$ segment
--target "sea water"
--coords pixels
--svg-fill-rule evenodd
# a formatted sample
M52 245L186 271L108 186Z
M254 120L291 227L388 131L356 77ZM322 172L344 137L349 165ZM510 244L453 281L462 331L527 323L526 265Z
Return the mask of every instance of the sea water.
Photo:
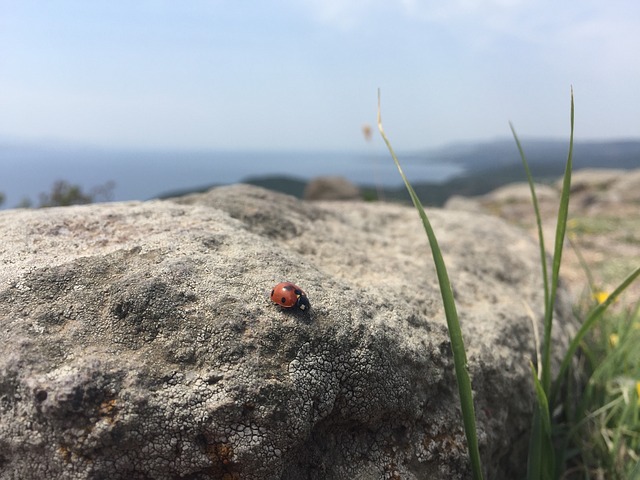
M113 181L112 200L145 200L170 192L198 189L211 185L236 183L249 178L277 176L307 180L324 175L342 176L359 185L372 185L393 186L401 184L401 179L390 156L380 152L345 152L167 151L105 150L84 148L31 147L27 148L0 146L0 190L5 196L4 208L14 207L27 198L37 205L39 193L50 192L54 181L63 180L80 187L86 192L109 181ZM462 172L463 166L430 160L413 154L401 156L405 172L412 182L442 182Z

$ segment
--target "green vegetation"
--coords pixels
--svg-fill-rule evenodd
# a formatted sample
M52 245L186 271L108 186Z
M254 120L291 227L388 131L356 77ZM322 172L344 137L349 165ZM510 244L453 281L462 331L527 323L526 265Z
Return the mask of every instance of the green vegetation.
M113 197L113 190L115 187L115 183L111 181L93 188L88 192L84 192L79 185L75 185L63 180L59 180L54 183L50 192L40 193L37 208L43 208L86 204L111 201ZM33 204L30 198L24 198L17 206L17 208L32 208ZM0 206L4 202L5 196L0 191Z
M544 331L542 352L538 352L538 366L531 365L532 385L536 395L536 404L533 410L527 473L528 480L539 480L591 478L618 480L640 478L640 352L637 347L640 337L639 304L631 313L621 317L613 313L603 314L640 275L639 266L608 296L592 292L600 301L581 316L584 320L563 358L558 375L552 379L551 362L551 349L554 309L567 223L573 159L574 105L572 91L571 98L571 135L557 219L556 234L550 274L548 270L542 223L532 174L515 130L511 127L530 186L538 230L545 303ZM478 449L471 385L466 364L466 355L450 284L434 232L416 193L406 178L382 127L379 105L378 114L379 130L399 171L408 192L422 220L431 248L436 267L447 318L473 477L477 480L483 478ZM578 360L580 368L574 368Z
M587 335L581 345L580 365L586 379L575 377L573 385L568 385L574 392L573 396L566 395L566 401L564 406L565 418L564 433L567 444L565 451L566 462L565 479L597 478L618 479L636 479L640 476L633 476L632 472L640 463L640 348L640 303L623 311L608 315Z
M91 195L83 193L81 187L76 185L72 185L64 181L58 181L54 183L51 193L40 193L40 203L39 207L44 208L58 206L66 206L92 203Z
M598 215L597 217L581 216L574 216L568 223L568 228L571 234L579 237L583 236L588 237L594 235L606 235L619 238L625 243L636 246L640 245L640 237L637 232L640 231L640 216L621 215L619 212L614 212Z
M112 192L115 185L112 181L105 184L94 188L88 193L84 193L80 186L71 184L65 181L56 181L54 184L50 193L41 193L39 207L42 208L58 206L66 206L86 204L102 201L109 201L112 197Z

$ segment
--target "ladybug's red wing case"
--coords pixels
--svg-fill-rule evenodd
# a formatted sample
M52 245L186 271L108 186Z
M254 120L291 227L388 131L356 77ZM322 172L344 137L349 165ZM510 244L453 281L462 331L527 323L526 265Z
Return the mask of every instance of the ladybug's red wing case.
M283 307L287 308L291 308L295 306L298 300L298 297L295 292L296 286L289 282L282 282L277 285L272 289L271 294L271 300L276 303Z

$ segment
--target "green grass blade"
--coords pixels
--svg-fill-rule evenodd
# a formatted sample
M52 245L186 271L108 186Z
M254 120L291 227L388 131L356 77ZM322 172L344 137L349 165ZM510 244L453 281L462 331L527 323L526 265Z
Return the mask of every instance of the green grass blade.
M596 284L591 270L583 256L581 250L578 245L576 241L573 240L571 235L568 236L569 243L577 257L579 264L586 276L589 288L589 292L592 299L597 290Z
M378 92L378 128L406 186L415 207L418 211L429 241L438 278L446 316L454 362L454 366L457 380L464 426L474 480L479 480L483 478L478 444L471 382L467 367L467 361L462 334L455 304L453 293L444 261L434 232L419 199L404 173L382 126L380 104L380 92Z
M510 121L509 125L520 155L526 174L530 189L536 219L540 253L541 259L543 284L544 288L544 295L545 307L549 302L549 282L547 270L547 259L540 210L535 188L534 180L532 175L523 149L514 127Z
M540 252L540 260L541 264L544 293L544 304L546 309L549 304L549 280L547 268L547 258L541 217L537 195L535 189L534 179L531 173L525 153L514 127L510 121L509 125L518 149L526 174L531 194L537 226L538 240L538 244ZM537 348L538 362L542 362L541 353ZM545 309L545 318L547 317L547 313Z
M640 461L638 461L633 469L631 473L630 480L640 480Z
M527 480L540 480L542 477L541 468L542 470L542 447L543 441L541 420L537 409L533 415L530 438L529 441L529 448L527 462Z
M573 89L571 92L571 117L570 140L569 151L563 179L563 183L557 220L556 233L552 268L551 285L548 302L545 309L544 342L543 349L543 356L542 385L546 393L549 394L551 385L550 358L553 314L559 279L559 273L561 262L568 214L571 179L574 135L574 108Z
M534 367L531 363L531 368L537 401L532 423L531 438L529 448L529 455L527 469L527 480L551 480L554 474L555 468L553 445L551 435L551 420L549 412L549 407L544 389L538 378Z
M613 438L613 442L611 448L612 456L615 458L621 456L621 443L623 443L623 434L625 430L627 430L632 423L632 418L638 407L636 398L632 398L624 407L620 415L620 419L618 424L615 428Z
M569 367L574 356L584 337L593 327L595 323L612 303L624 292L624 290L640 276L640 267L638 267L610 294L604 302L598 305L592 310L583 323L575 336L572 340L567 351L564 356L560 368L559 373L554 383L550 396L551 404L554 404L556 398L562 381Z

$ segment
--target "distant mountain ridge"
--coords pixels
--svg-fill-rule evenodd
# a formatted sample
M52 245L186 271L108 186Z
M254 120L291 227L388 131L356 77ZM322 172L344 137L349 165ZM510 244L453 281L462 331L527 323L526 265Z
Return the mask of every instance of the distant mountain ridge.
M244 182L302 197L308 180L321 175L340 175L359 185L367 199L376 198L376 191L383 189L385 199L409 200L388 152L380 146L374 151L363 152L335 151L231 151L201 150L185 151L102 148L41 142L21 143L0 137L0 191L5 200L0 208L13 208L25 199L37 198L60 179L87 189L114 180L113 199L117 201L136 200L180 195L205 190L217 185ZM400 158L410 179L426 204L441 205L451 194L478 195L510 182L524 180L524 174L515 142L510 137L490 141L457 143L438 148L401 153ZM640 138L600 141L575 141L574 168L640 168ZM568 150L568 139L521 138L534 175L538 181L551 181L562 174Z
M501 165L520 164L520 158L514 139L498 139L492 141L454 144L440 148L406 155L407 159L427 158L431 160L446 161L465 166L469 170L480 170ZM640 140L632 139L602 141L575 141L573 155L576 168L585 168L589 167L602 168L619 168L628 169L640 166ZM560 163L564 164L568 155L569 141L565 140L525 138L520 140L530 165L539 164Z
M437 149L419 152L408 152L401 155L401 162L408 164L412 162L449 162L464 166L464 173L444 182L412 182L415 190L426 205L441 206L451 195L475 196L487 193L505 184L527 180L514 139L500 139L486 142L455 144ZM608 168L629 169L640 168L640 139L604 141L578 141L574 142L573 159L574 170L589 168ZM566 140L540 139L522 139L521 143L535 179L543 183L551 183L563 174L570 143ZM243 182L285 193L301 198L307 182L300 178L269 176L247 177ZM392 188L386 186L383 190L385 200L411 201L403 185ZM377 189L375 185L360 184L365 198L372 199L377 197ZM163 193L162 198L204 191L216 185L210 185L194 190Z

